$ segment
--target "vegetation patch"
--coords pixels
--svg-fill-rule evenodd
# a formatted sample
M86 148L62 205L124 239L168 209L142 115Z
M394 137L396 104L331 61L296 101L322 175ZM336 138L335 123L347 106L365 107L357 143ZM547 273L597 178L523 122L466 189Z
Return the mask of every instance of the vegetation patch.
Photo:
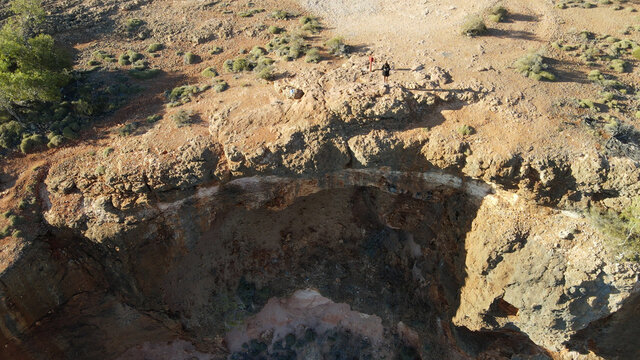
M218 46L214 46L209 52L212 56L213 55L221 54L224 50L222 47Z
M628 72L629 70L629 64L625 61L621 59L614 59L608 64L608 68L617 72L620 73Z
M265 11L264 9L253 9L244 11L238 13L238 16L246 18L248 17L252 17L256 14L261 13Z
M609 239L609 244L618 254L623 259L634 261L640 261L640 198L635 198L629 206L624 209L621 213L617 213L611 210L605 211L592 208L590 211L590 217L594 223Z
M473 37L482 35L487 32L487 27L484 21L481 16L476 14L477 15L471 15L467 17L463 23L461 30L462 34L468 36Z
M118 63L123 66L130 65L135 62L144 59L144 55L141 54L132 50L128 50L128 51L120 55L118 59Z
M223 80L217 80L213 86L213 90L218 93L226 91L229 87L229 85Z
M488 16L490 20L497 23L500 22L504 21L508 13L507 9L501 5L496 5L489 10L489 16Z
M303 31L307 31L314 34L319 32L322 30L322 26L317 18L309 16L303 16L300 20L301 28Z
M113 55L101 50L95 50L92 55L95 60L111 63L113 63L117 62L117 59Z
M175 123L178 128L189 125L193 123L194 121L193 115L191 111L187 111L182 109L171 115L171 118Z
M54 133L49 133L47 136L48 141L47 143L47 147L50 148L56 148L62 146L64 142L64 137L60 135L58 135Z
M325 44L329 53L336 56L343 56L347 55L350 51L349 46L344 43L344 37L337 36L327 41Z
M19 123L23 121L18 114L17 105L32 102L53 102L59 100L61 96L60 89L64 87L71 79L69 72L71 65L70 57L62 49L58 48L50 35L43 34L38 31L43 25L45 21L45 12L37 2L22 2L14 0L10 4L14 15L6 20L0 31L0 109L7 112Z
M128 32L132 32L136 30L141 27L144 23L145 22L140 19L136 18L131 18L125 21L125 28Z
M302 36L293 34L287 34L273 38L265 47L269 53L274 53L287 61L291 61L297 59L306 54L306 53L309 48Z
M206 67L201 73L201 75L205 77L212 78L218 76L218 73L216 69L212 67Z
M271 13L270 16L272 18L280 20L286 20L292 17L293 17L293 15L284 10L276 10Z
M275 76L273 67L271 66L264 66L259 69L256 69L256 73L258 78L269 81L273 80Z
M20 148L21 152L25 154L28 153L32 152L35 148L39 146L44 145L44 138L42 135L38 134L34 134L23 138L20 144Z
M549 70L549 66L543 61L545 60L543 56L536 52L532 52L524 56L516 61L514 65L517 71L526 76L530 78L538 81L543 80L553 81L557 78Z
M155 115L151 115L146 118L146 122L149 123L154 123L162 119L162 116L159 114L153 114Z
M175 88L165 94L170 103L166 106L172 107L179 106L183 104L187 103L191 101L193 96L202 92L210 88L210 85L197 86L195 85L184 85Z
M190 52L186 52L183 56L183 62L188 65L198 63L200 60L199 56L198 56L195 54Z
M310 63L316 63L320 62L322 58L321 57L319 49L316 48L312 48L307 51L305 58L305 62Z
M140 126L141 125L137 122L133 122L123 126L118 129L118 134L121 136L128 136L134 133Z
M147 48L147 52L152 53L154 53L162 50L163 48L164 50L164 45L160 43L151 43Z
M157 77L163 72L159 69L154 69L156 68L152 69L131 69L129 72L129 76L136 79L143 80L151 79Z
M470 126L466 125L461 125L457 130L458 133L463 136L467 136L475 134L476 132L474 128Z
M269 26L268 31L272 34L279 34L283 32L285 30L282 28L277 26L271 25L273 26Z

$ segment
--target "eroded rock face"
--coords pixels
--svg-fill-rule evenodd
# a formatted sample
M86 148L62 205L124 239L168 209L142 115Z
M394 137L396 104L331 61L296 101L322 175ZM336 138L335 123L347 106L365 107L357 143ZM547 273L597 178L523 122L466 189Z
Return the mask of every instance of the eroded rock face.
M498 202L493 206L480 208L477 218L484 220L476 222L467 236L467 278L461 294L461 303L453 322L473 330L492 329L517 329L527 334L535 343L553 351L561 351L572 336L592 322L619 310L635 290L637 283L637 265L611 264L606 258L602 241L584 219L573 213L553 212L549 214L526 207L520 199L514 199L514 204L505 205ZM522 217L533 217L539 221L524 221ZM490 216L486 211L496 214Z
M252 324L243 322L268 307L268 299L289 297L300 289L316 289L324 303L342 303L353 311L380 318L388 354L407 352L429 358L433 353L443 358L511 357L547 356L545 350L577 349L594 337L579 338L595 322L619 310L636 290L638 268L609 262L599 234L582 217L533 205L530 201L485 183L437 171L417 173L364 169L330 173L322 178L248 177L160 197L143 209L128 211L133 223L95 211L101 203L87 198L74 216L85 224L48 234L44 239L69 238L55 248L66 255L36 280L38 270L29 259L47 253L40 243L25 243L23 265L14 265L3 271L3 281L27 276L29 285L44 281L37 306L4 308L13 319L25 319L19 328L6 321L1 330L15 358L73 358L74 354L92 358L176 353L177 349L188 350L198 358L227 353L232 341L222 338ZM316 339L288 349L302 355L351 346L353 339L306 322L292 332L299 339L311 328ZM238 342L273 340L266 349L254 342L255 351L282 353L273 347L279 339L267 327ZM51 212L76 191L51 193ZM25 294L13 290L5 295L5 304L17 303ZM69 341L77 336L77 324L94 324L82 329L82 342ZM372 334L358 334L373 346ZM159 345L158 338L174 341L168 345ZM80 243L81 253L68 253ZM373 348L365 347L357 349L362 355ZM113 206L106 213L122 213ZM175 342L177 338L188 339L188 343Z

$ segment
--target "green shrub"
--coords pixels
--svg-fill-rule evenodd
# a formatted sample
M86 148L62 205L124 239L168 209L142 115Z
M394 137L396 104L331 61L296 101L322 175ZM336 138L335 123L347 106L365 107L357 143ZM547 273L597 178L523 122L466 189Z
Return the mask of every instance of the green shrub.
M47 147L49 148L53 148L60 147L64 142L64 137L60 135L56 135L49 138L49 142L47 143Z
M25 154L31 152L36 148L44 143L44 139L41 135L37 134L35 134L28 137L23 138L20 147L21 152Z
M243 17L251 17L256 14L263 12L264 12L264 9L252 9L250 10L249 10L241 12L238 13L238 16Z
M462 26L462 34L468 36L472 37L482 35L487 32L487 28L481 16L477 15L469 15L465 20Z
M199 87L192 85L184 85L175 88L170 91L167 95L168 99L172 102L180 101L184 103L189 101L191 97L199 92Z
M151 79L156 77L162 73L162 70L154 68L152 69L133 69L129 70L129 76L130 76L136 79L143 80Z
M114 148L110 147L108 147L103 150L103 156L106 157L110 156L114 151Z
M349 53L349 47L344 43L344 39L341 37L334 37L326 42L325 45L328 49L328 52L333 55L339 56L343 56Z
M128 50L128 51L120 55L118 59L118 63L123 66L129 65L135 62L143 59L144 57L143 55L132 50Z
M145 23L141 19L133 18L132 18L127 20L126 19L125 26L126 31L131 32L135 31L136 30Z
M133 69L136 70L146 70L149 64L146 60L136 60L132 65Z
M39 1L32 1L12 0L10 3L11 13L3 12L3 23L0 34L0 106L5 109L13 109L17 103L21 109L30 106L35 102L52 102L59 101L61 94L61 89L71 80L71 68L72 64L69 54L59 47L51 36L37 32L43 28L46 14ZM8 10L7 1L3 1L3 10Z
M272 65L275 61L269 57L263 56L257 59L257 67L262 67Z
M146 118L147 123L154 123L162 119L162 116L158 114L153 114L155 115L151 115Z
M140 125L136 122L132 122L134 123L130 123L123 126L118 129L118 132L120 136L127 136L132 134L136 131L139 126Z
M91 61L90 59L87 63L88 66L96 66L101 64L101 62L97 60L92 59Z
M113 55L109 54L104 51L100 50L95 50L92 55L94 59L95 59L108 62L115 62L117 61L114 57Z
M274 25L270 26L269 25L268 32L272 34L280 34L284 29L277 26L272 26Z
M212 55L216 55L222 53L224 51L222 47L218 46L215 46L208 52Z
M636 59L640 60L640 47L635 48L632 52L632 56Z
M18 208L21 210L25 210L29 205L29 201L28 203L27 199L21 199L18 204Z
M183 59L184 63L187 64L194 64L198 62L199 62L199 57L196 55L190 52L188 52L184 54Z
M292 16L287 11L281 10L276 10L271 13L270 16L271 17L275 19L281 20L285 20Z
M10 225L10 226L14 227L22 223L23 222L23 218L22 217L18 215L12 214L7 219Z
M593 223L599 228L601 232L609 237L609 246L625 259L635 261L640 261L640 198L635 198L628 207L624 209L621 213L617 213L611 210L607 211L596 210L595 208L590 209L589 215Z
M314 34L317 33L322 30L322 27L317 19L312 19L311 21L304 24L301 28L303 31L307 31Z
M227 59L223 64L223 69L226 73L230 73L233 72L233 65L234 61L231 59Z
M102 165L101 165L97 167L95 171L95 174L99 176L105 175L106 171L105 167Z
M187 125L192 124L193 120L192 113L188 111L182 110L180 110L175 113L171 115L172 120L176 123L177 127L182 127Z
M514 65L517 71L524 75L528 77L539 81L544 80L554 81L556 78L552 73L548 71L548 65L544 61L544 57L538 53L529 53L516 61Z
M254 58L258 58L266 54L267 53L265 49L259 46L254 46L250 52L249 52L252 57Z
M216 69L212 67L206 67L201 73L202 76L212 78L218 76L218 73Z
M629 65L626 61L619 59L614 59L608 64L608 68L620 73L627 72L628 70Z
M122 65L123 66L130 65L131 63L131 62L128 55L125 53L126 54L121 54L118 59L118 64Z
M248 70L251 70L249 64L248 60L245 58L240 57L233 60L233 63L232 68L233 72L240 72Z
M503 21L506 16L508 12L507 9L500 5L497 5L490 9L489 14L489 18L494 22L499 22Z
M270 81L274 79L273 67L271 66L263 66L265 67L258 68L257 74L258 78L265 80Z
M316 48L312 48L307 51L305 59L305 62L310 63L317 63L321 60L321 56L319 50Z
M593 101L593 100L586 99L582 99L578 101L578 106L582 108L587 108L593 110L598 110L599 108L598 104Z
M23 131L24 133L24 128L21 124L14 120L8 122L0 124L0 148L6 149L13 148L21 142L22 136Z
M291 43L288 49L288 54L292 59L296 59L300 57L305 54L307 46L304 43L300 42L294 42L292 43Z
M12 237L22 239L26 238L23 232L24 231L18 230L14 230L12 233Z
M149 45L147 49L147 52L152 53L158 52L164 48L164 45L160 43L153 43Z
M317 18L309 16L303 16L300 20L301 28L302 30L311 32L312 33L316 33L322 29L322 28Z
M228 84L223 80L218 80L213 87L214 91L218 93L225 91L229 88Z
M460 135L467 136L475 134L475 130L473 127L466 125L461 125L457 130L457 131Z
M304 43L304 39L298 35L289 34L279 36L271 40L266 46L267 51L274 52L279 56L283 58L288 61L290 61L298 58L306 53L308 46Z
M128 50L127 53L127 55L129 59L132 63L139 60L143 59L144 57L145 56L140 53L136 52L132 50Z
M70 126L67 126L63 128L62 132L62 136L67 139L75 139L79 136L78 135Z

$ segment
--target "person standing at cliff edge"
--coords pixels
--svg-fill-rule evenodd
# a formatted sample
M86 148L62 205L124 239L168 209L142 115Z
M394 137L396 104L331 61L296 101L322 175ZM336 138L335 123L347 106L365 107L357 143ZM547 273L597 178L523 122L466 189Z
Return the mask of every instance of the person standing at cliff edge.
M388 81L388 77L390 76L390 67L387 61L385 63L382 68L384 82L386 85Z

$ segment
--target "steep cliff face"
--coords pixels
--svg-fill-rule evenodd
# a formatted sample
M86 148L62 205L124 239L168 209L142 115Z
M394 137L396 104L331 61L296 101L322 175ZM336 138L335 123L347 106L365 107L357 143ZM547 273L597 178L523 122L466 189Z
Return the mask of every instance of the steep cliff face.
M199 359L215 358L231 351L238 357L289 356L293 353L329 356L351 351L356 355L407 354L411 356L455 358L543 358L567 348L582 351L599 337L587 335L596 322L625 307L637 281L637 267L609 263L599 235L587 221L575 214L542 207L489 184L436 171L408 172L373 169L350 169L312 177L258 176L174 191L161 200L124 212L103 199L84 198L74 212L60 212L57 204L70 204L80 191L42 192L51 204L46 215L51 231L23 244L15 261L3 271L4 354L18 358L135 358L147 353L170 359L171 354L186 352ZM273 305L260 314L266 303L296 303L303 289L314 289L325 308L316 311L321 318L308 319L313 310L293 311L283 320L271 315ZM354 325L349 311L375 317L379 328L373 337L370 325ZM342 306L340 311L327 307L327 302ZM287 336L299 339L287 347ZM262 316L257 330L253 316Z

